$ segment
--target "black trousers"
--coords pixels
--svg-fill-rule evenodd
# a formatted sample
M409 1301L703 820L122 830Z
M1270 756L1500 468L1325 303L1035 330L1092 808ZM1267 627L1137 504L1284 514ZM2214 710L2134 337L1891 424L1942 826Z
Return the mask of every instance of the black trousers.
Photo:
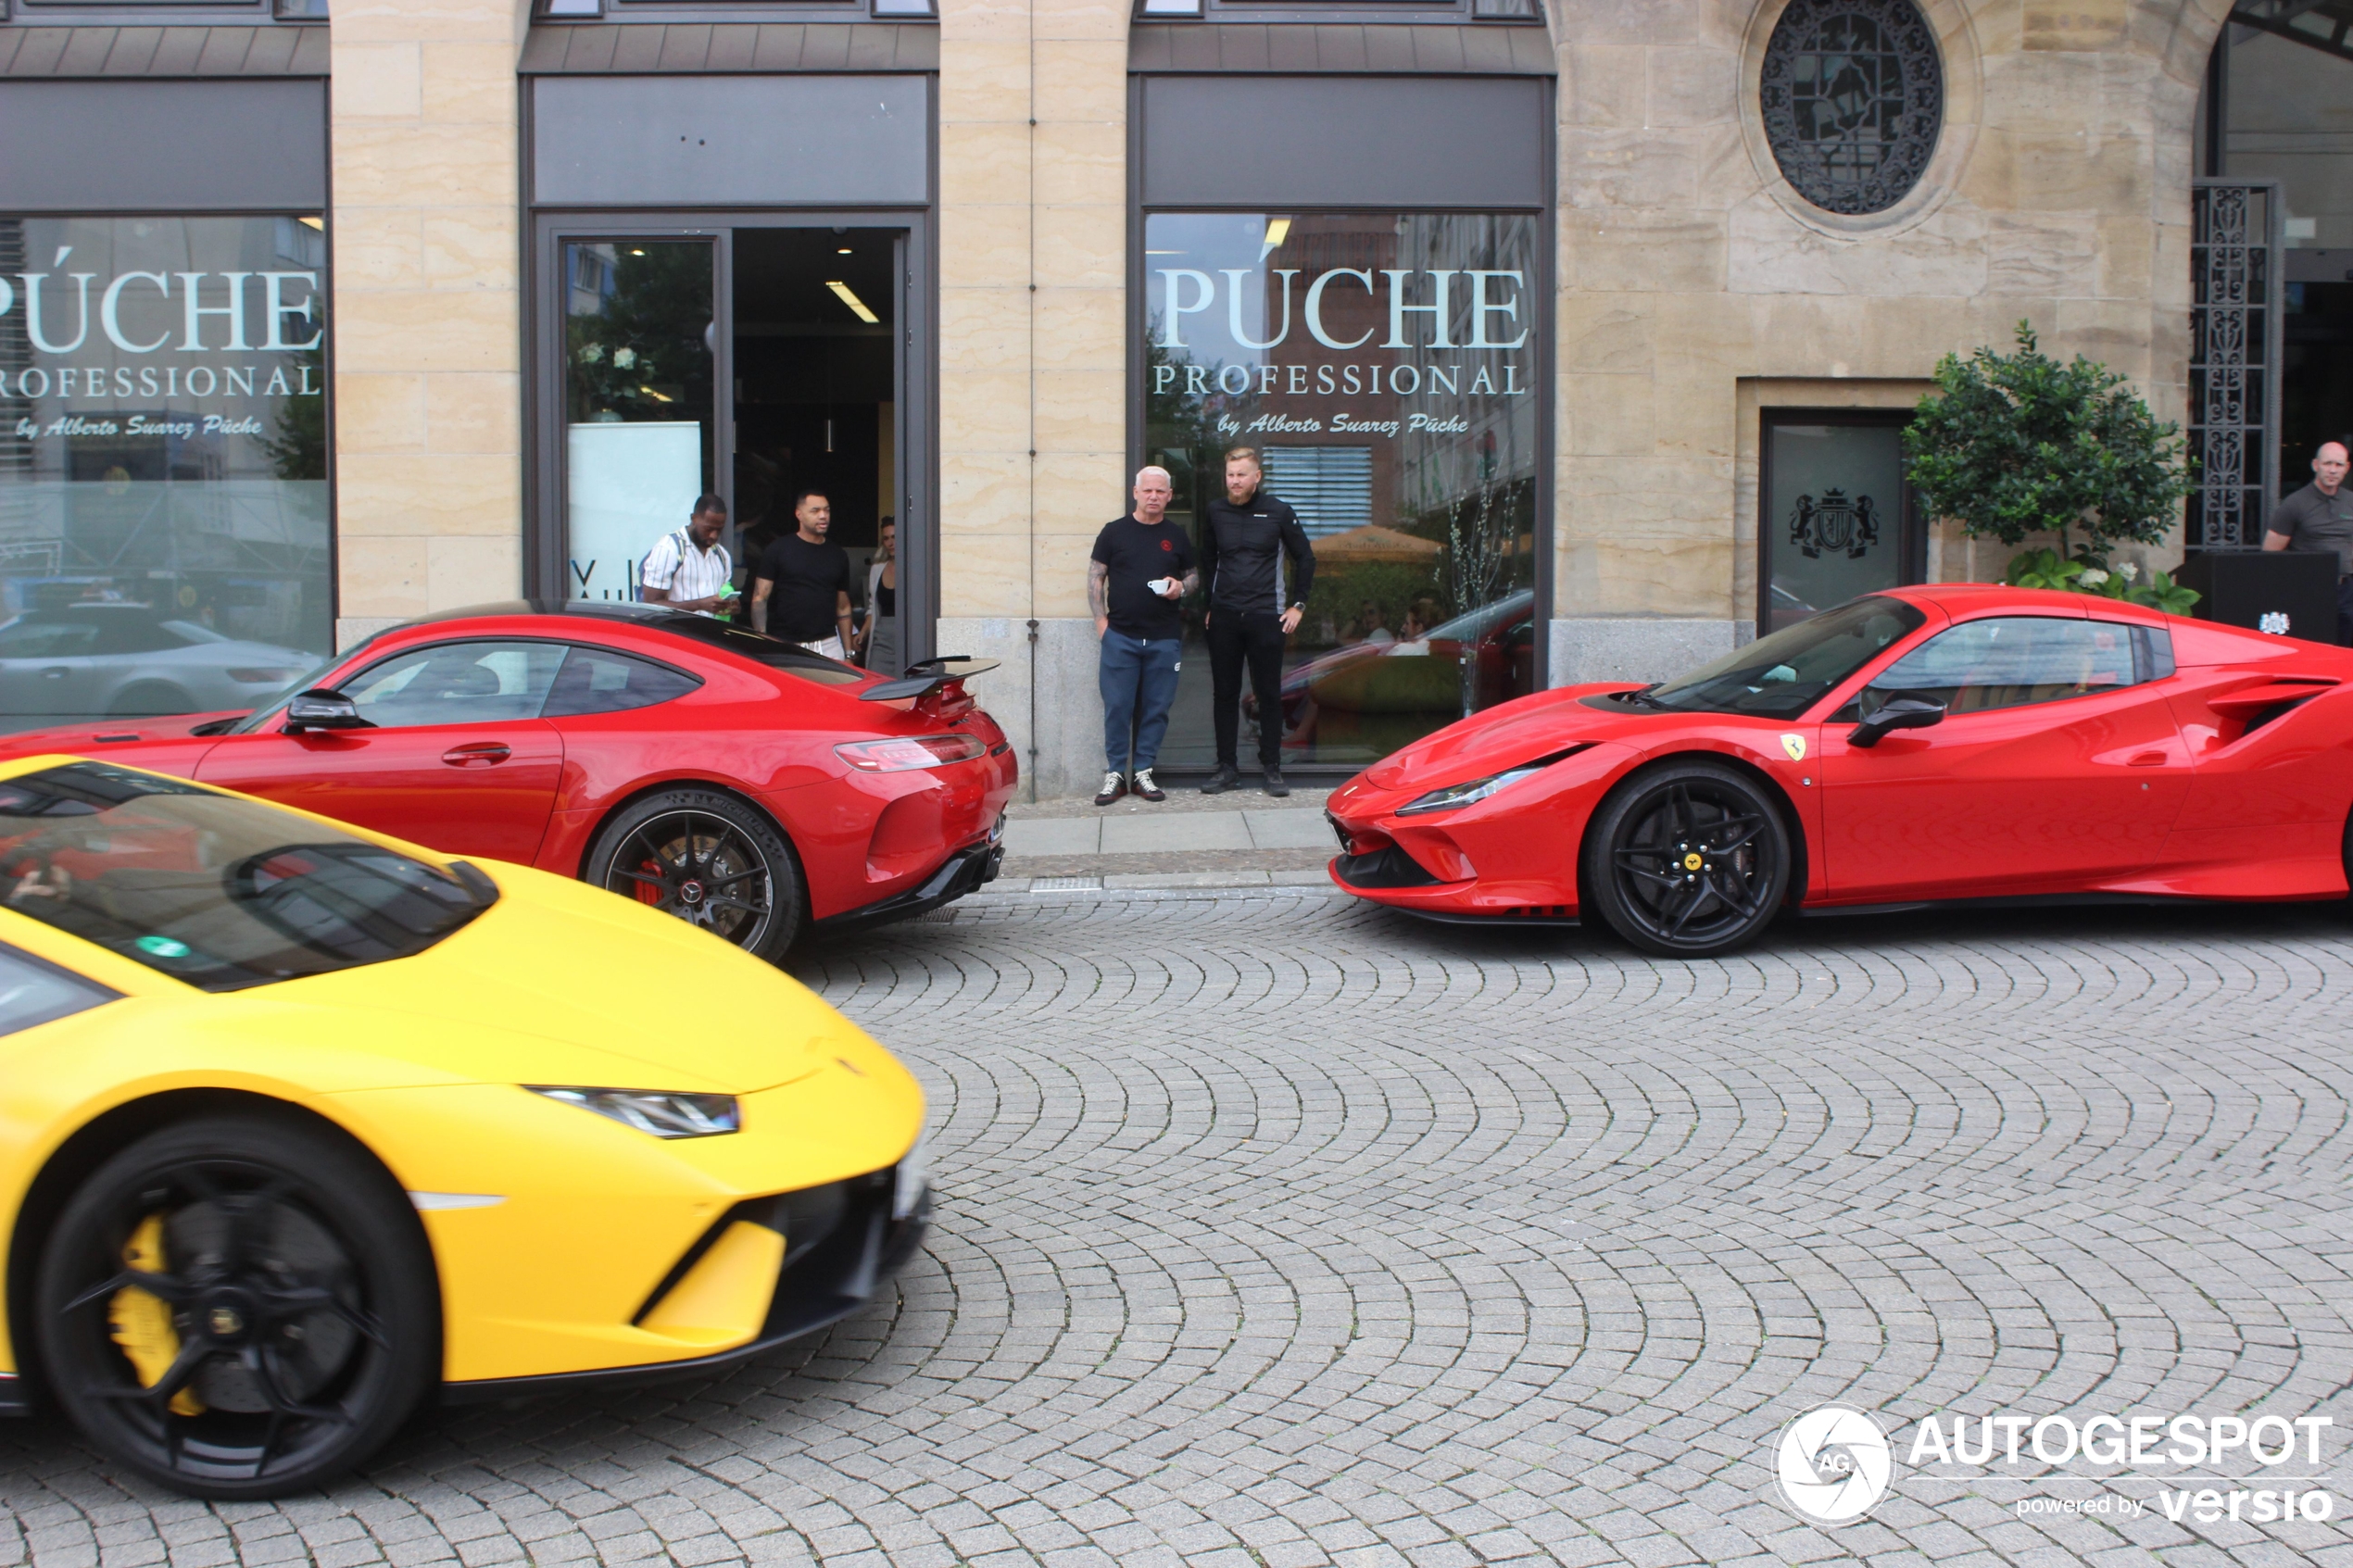
M1285 637L1277 613L1240 612L1218 608L1211 612L1206 635L1213 673L1214 734L1219 765L1237 768L1240 694L1246 663L1256 701L1260 724L1259 751L1263 767L1278 771L1284 723L1280 690Z

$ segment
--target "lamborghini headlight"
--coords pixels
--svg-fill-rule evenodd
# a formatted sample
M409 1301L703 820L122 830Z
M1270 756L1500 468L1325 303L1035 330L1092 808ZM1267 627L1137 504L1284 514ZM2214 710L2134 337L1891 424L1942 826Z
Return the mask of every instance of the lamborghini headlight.
M1550 763L1549 759L1476 780L1429 792L1397 809L1397 816L1456 809L1487 798L1514 784L1542 771Z
M914 1211L928 1185L927 1134L919 1134L917 1140L896 1167L892 1210L893 1220L903 1220Z
M736 1133L741 1125L739 1104L733 1096L583 1087L526 1085L532 1092L589 1110L660 1138L677 1139Z

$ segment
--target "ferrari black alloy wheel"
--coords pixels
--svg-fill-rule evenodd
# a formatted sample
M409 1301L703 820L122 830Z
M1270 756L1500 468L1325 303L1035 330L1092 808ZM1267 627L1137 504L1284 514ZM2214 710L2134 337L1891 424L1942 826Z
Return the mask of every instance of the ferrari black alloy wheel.
M1667 763L1630 779L1603 803L1587 832L1582 879L1589 897L1611 929L1641 949L1664 956L1701 957L1728 952L1750 941L1780 910L1789 884L1791 844L1783 821L1765 789L1730 766L1697 759Z
M378 1165L334 1135L287 1118L257 1113L207 1117L156 1131L108 1160L65 1204L43 1250L34 1298L45 1383L72 1420L107 1454L154 1481L202 1498L255 1499L318 1486L370 1457L408 1417L437 1373L439 1339L436 1278L422 1229L398 1187Z
M652 795L626 809L601 832L589 855L586 880L702 927L770 962L781 960L799 932L803 905L799 870L785 841L765 817L731 797L707 790L675 789Z

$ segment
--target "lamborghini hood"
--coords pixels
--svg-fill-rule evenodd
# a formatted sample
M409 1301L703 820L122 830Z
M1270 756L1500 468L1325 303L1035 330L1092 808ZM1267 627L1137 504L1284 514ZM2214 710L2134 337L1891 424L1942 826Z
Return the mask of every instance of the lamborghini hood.
M499 900L465 927L419 955L242 992L240 996L349 1010L365 1016L380 1054L389 1047L440 1081L565 1083L592 1086L745 1094L803 1078L834 1057L838 1041L862 1037L855 1026L791 978L716 937L628 899L557 876L499 862L478 862L500 887Z

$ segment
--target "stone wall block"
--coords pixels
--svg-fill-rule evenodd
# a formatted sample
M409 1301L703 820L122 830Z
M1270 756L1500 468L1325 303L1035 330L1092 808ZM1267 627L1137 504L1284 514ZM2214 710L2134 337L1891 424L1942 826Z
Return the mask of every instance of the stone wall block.
M1571 128L1562 131L1560 198L1566 206L1582 209L1616 207L1692 207L1700 205L1700 172L1707 139L1700 133L1642 127L1602 129Z
M1559 216L1565 263L1563 275L1580 289L1606 292L1721 291L1726 285L1729 216L1715 211L1563 210Z
M2098 293L2099 235L2096 222L2087 214L2020 213L1993 215L1988 220L1985 286L1996 292L2059 296L2085 296Z
M1654 128L1730 123L1738 110L1738 54L1730 49L1673 46L1663 43L1642 51L1647 69L1647 123Z
M1729 286L1735 292L1774 295L1819 294L1933 295L1973 294L1986 285L1985 218L1970 204L1952 201L1913 227L1897 232L1854 238L1827 234L1798 222L1769 196L1756 195L1742 203L1730 215L1731 255Z
M1645 59L1649 50L1633 44L1595 44L1582 40L1560 51L1558 113L1563 124L1594 128L1638 129L1646 122L1648 92Z

